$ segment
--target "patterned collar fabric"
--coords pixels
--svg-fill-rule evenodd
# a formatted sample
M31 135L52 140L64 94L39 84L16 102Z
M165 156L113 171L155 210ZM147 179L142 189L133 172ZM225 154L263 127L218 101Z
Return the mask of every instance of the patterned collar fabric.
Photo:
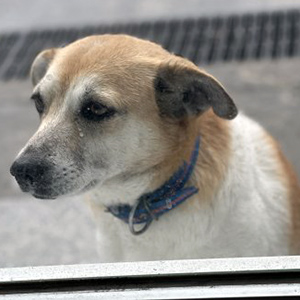
M186 183L190 178L197 162L200 146L200 136L196 140L194 148L189 163L184 162L182 166L174 173L172 177L159 188L156 191L142 195L136 202L134 206L123 204L107 207L107 211L114 215L116 217L129 224L130 230L133 234L139 234L145 231L153 220L157 220L162 215L173 209L182 203L187 199L198 192L197 188L193 186L185 187ZM137 224L145 224L142 230L136 231L133 226Z

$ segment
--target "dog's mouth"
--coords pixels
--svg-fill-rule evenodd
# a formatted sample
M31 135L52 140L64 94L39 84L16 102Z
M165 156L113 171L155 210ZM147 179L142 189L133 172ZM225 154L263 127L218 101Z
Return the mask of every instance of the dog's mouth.
M45 200L47 199L51 200L56 199L59 195L60 194L58 190L56 192L55 190L51 188L47 188L47 185L45 184L40 183L38 184L34 182L33 182L30 184L20 181L17 180L18 183L22 191L26 193L29 193L36 198Z
M35 198L43 200L54 200L60 196L60 195L59 193L49 193L46 191L42 192L41 191L37 192L33 192L32 194ZM95 180L93 180L82 189L81 189L80 193L84 193L88 191L93 188L93 187L99 183L99 181ZM65 194L63 193L62 192L61 196L63 196ZM76 193L77 192L73 193L76 194Z
M83 193L88 191L97 185L99 182L98 180L94 180L92 181L84 187L81 191L82 193L83 191Z
M54 200L58 197L56 196L44 195L36 193L31 194L36 198L38 199L45 200Z
M51 188L44 185L39 185L41 186L36 186L36 187L29 191L35 198L43 200L53 200L55 199L63 193L58 189Z

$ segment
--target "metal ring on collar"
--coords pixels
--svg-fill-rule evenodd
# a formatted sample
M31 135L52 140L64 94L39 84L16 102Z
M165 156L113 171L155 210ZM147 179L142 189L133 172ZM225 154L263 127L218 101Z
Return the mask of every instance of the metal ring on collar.
M136 230L134 227L134 217L137 209L141 202L142 201L137 201L137 202L132 208L129 215L128 222L129 227L130 231L133 235L139 235L145 232L149 227L153 220L153 217L150 211L148 206L145 202L145 200L143 200L146 210L151 218L150 218L140 230Z

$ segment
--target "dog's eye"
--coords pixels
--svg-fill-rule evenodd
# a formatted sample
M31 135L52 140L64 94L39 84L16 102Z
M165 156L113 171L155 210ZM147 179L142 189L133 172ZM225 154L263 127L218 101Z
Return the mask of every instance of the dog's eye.
M40 94L38 92L37 94L33 94L31 97L32 101L33 100L35 104L35 106L39 114L42 114L44 111L45 107L44 102Z
M86 119L92 121L100 121L107 118L111 117L115 112L116 111L103 105L97 102L93 101L90 101L84 105L81 110L81 115Z

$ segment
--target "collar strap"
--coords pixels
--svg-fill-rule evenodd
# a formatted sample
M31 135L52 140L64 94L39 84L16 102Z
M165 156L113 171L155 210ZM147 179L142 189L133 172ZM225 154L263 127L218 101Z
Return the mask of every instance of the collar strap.
M109 212L129 225L130 231L135 235L145 232L153 220L157 220L162 215L173 209L199 191L195 186L185 187L186 183L190 178L196 164L199 152L200 142L200 136L196 140L194 148L189 163L184 162L182 166L174 173L172 177L159 188L156 191L142 195L136 202L134 206L123 204L107 207L107 212ZM137 224L144 224L141 230L136 231L134 227Z

